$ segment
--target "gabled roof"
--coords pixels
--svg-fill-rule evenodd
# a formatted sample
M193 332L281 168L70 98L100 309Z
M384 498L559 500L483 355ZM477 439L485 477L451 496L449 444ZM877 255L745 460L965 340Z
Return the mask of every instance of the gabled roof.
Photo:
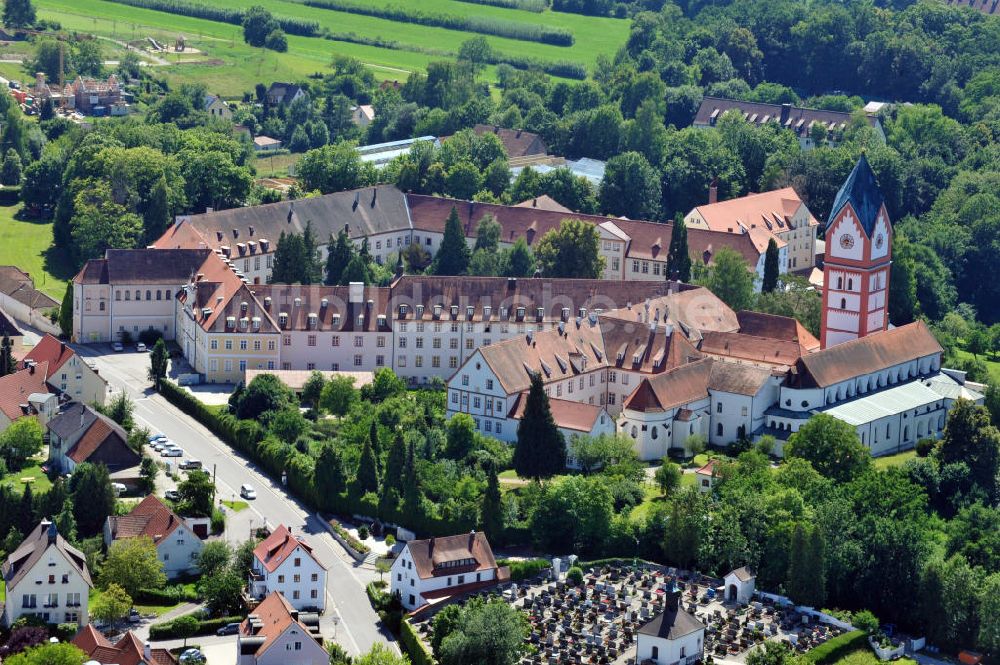
M149 659L144 658L144 645L138 638L133 631L129 630L114 644L90 624L86 624L70 642L84 653L88 659L104 665L173 665L177 662L167 649L152 648Z
M751 569L745 565L730 572L726 577L733 575L742 582L747 582L753 580L755 576Z
M303 635L312 638L314 647L322 649L313 630L303 622L304 615L295 610L280 592L274 591L269 594L250 614L240 625L239 655L253 655L258 658L263 654L288 630L292 628L302 631ZM311 661L298 661L294 659L286 662L294 663Z
M924 322L919 320L909 324L846 342L803 356L796 364L795 371L798 383L803 387L825 387L863 375L872 373L927 356L944 353L942 348Z
M47 386L48 364L43 362L34 366L0 377L0 411L12 421L26 414L22 411L21 404L27 404L30 395L39 393L46 394L51 392Z
M148 285L176 284L183 282L195 275L212 253L208 248L195 248L178 249L170 254L170 260L164 260L164 254L156 249L107 249L103 259L91 259L81 270L73 280L77 284Z
M773 123L792 131L800 138L808 137L813 124L823 125L828 131L836 134L842 132L851 123L851 114L846 112L799 107L788 104L773 104L705 96L692 123L697 126L714 126L716 122L725 112L735 109L741 112L746 121L758 125ZM865 117L869 125L875 126L878 121L875 116L869 115Z
M58 302L46 294L36 289L33 282L28 274L14 266L0 266L0 292L5 294L32 309L48 309L59 306Z
M850 204L867 235L871 237L881 209L884 203L884 198L880 190L876 177L863 153L857 163L841 187L836 196L828 219L827 228L845 206Z
M108 518L113 540L137 537L149 537L156 545L184 524L183 520L172 511L157 497L149 494L126 515L122 516L112 516Z
M623 408L635 411L665 411L707 398L709 382L712 372L713 361L709 359L702 359L647 378L643 378L639 385L624 402Z
M280 525L269 536L258 544L253 552L254 556L269 572L273 572L286 561L297 548L301 547L303 552L313 559L316 563L325 568L318 560L312 552L312 548L303 540L293 535L285 525Z
M470 533L419 540L411 540L405 545L412 559L414 567L421 580L448 574L457 574L496 569L497 564L485 533L474 531ZM443 565L460 561L463 565Z
M605 411L603 407L574 401L550 398L549 403L551 413L555 422L558 427L588 433L592 431L600 415ZM517 420L522 418L527 402L528 391L524 391L517 396L507 417Z
M737 313L740 333L755 336L780 340L795 341L801 348L803 353L817 351L821 345L819 340L814 336L795 318L744 310Z
M719 464L719 460L715 458L711 458L706 464L695 471L696 474L703 475L714 476L716 472L716 468Z
M791 367L804 353L799 344L793 341L762 337L740 333L705 331L699 347L700 352L713 356L778 367Z
M530 208L534 208L554 212L570 214L575 214L572 210L562 205L546 194L541 195L524 201L515 205L515 207Z
M49 374L55 374L69 360L75 355L75 351L65 343L50 334L46 334L32 349L25 357L23 361L33 361L37 363L47 362Z
M772 375L770 370L747 364L719 361L713 363L709 384L709 390L747 396L757 395Z
M95 414L96 418L91 423L84 434L65 455L78 464L90 461L104 463L111 471L115 471L139 465L141 461L141 456L130 448L127 443L128 434L111 419L101 414Z
M67 560L82 577L89 587L93 587L85 556L82 552L67 543L53 523L43 520L22 542L14 552L8 556L2 567L3 577L9 591L19 583L33 568L50 548L54 548L63 554Z
M733 233L748 233L755 229L763 231L769 236L789 230L789 223L792 218L804 204L792 186L766 192L757 193L709 204L698 206L695 209L711 230ZM808 223L810 227L819 224L810 213ZM764 249L766 250L767 239L764 239Z
M662 613L640 627L639 634L669 640L676 640L706 628L695 616L676 606L667 605Z
M500 139L509 158L516 158L531 155L543 155L547 153L547 148L542 138L536 134L518 129L502 128L496 125L476 124L471 130L478 135L493 133Z

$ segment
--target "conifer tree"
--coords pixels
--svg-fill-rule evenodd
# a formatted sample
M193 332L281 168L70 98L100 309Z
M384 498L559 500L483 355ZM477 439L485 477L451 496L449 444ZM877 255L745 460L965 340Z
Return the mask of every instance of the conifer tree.
M480 522L481 527L491 541L498 544L502 541L503 521L500 486L495 467L491 466L488 472L486 490L482 499Z
M315 483L317 494L323 506L329 509L336 507L338 498L346 489L342 456L332 443L322 446L315 465Z
M412 522L420 515L421 507L421 490L416 465L415 443L411 440L408 446L405 466L403 476L404 483L403 490L404 512L408 521Z
M531 384L522 418L517 430L517 441L513 458L514 467L520 477L537 479L548 478L564 470L566 462L566 446L564 438L555 423L540 375L536 373L532 375Z
M342 229L337 235L335 240L331 234L328 244L328 254L326 262L326 271L325 284L330 285L345 284L340 280L354 254L353 247L346 232Z
M358 282L368 284L372 282L371 272L367 262L366 262L361 254L355 254L350 260L340 278L340 284L345 285L354 282Z
M447 220L441 245L435 257L433 267L433 273L437 275L460 275L467 272L471 254L456 209L453 205Z
M688 245L686 225L682 213L676 213L667 258L667 274L670 279L676 279L682 282L689 282L691 277L691 262Z
M323 266L321 262L316 237L311 225L311 220L308 220L302 236L302 243L303 261L301 269L301 282L304 284L318 284L322 283L323 273Z
M69 282L60 307L58 322L62 333L66 337L71 337L73 324L73 283ZM0 375L2 375L3 371L0 371Z
M70 499L66 498L59 513L54 519L58 531L67 541L74 542L77 538L77 532L76 521L74 516L72 503Z
M373 492L377 493L379 488L379 480L378 465L372 445L371 438L365 440L362 449L361 456L355 480L355 491L360 497L369 492Z
M377 420L373 418L370 425L369 436L379 476L382 477L382 462L383 452L378 433Z
M284 284L301 283L303 274L303 266L305 262L305 249L300 235L292 233L286 235L283 231L279 237L275 252L274 263L271 276L271 282Z
M768 243L765 257L764 274L762 284L762 291L765 293L770 293L774 291L777 286L779 275L779 252L774 238L771 238Z
M822 534L815 528L807 528L800 523L795 526L792 534L789 551L789 563L787 579L785 587L789 597L798 604L819 608L825 600L825 545Z
M18 529L22 534L27 535L35 527L34 502L33 493L31 483L26 483L22 494L17 516L18 520Z
M390 447L386 467L383 486L383 491L390 489L394 489L402 493L404 485L404 475L407 464L407 447L404 441L401 433L398 433Z
M152 242L159 238L170 224L170 210L166 177L162 174L153 188L143 217L146 242Z

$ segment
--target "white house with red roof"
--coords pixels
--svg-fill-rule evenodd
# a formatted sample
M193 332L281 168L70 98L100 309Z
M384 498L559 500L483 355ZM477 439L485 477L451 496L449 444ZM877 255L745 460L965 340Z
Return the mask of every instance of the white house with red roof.
M31 363L48 363L48 381L52 388L74 400L87 404L104 404L107 390L107 382L68 345L50 334L46 334L24 358L21 366L26 366Z
M279 592L272 592L257 606L240 625L237 641L237 665L328 665L329 656L322 644L319 628L319 614L300 612Z
M310 545L301 537L294 535L285 525L280 525L254 549L249 585L249 592L252 598L260 599L275 592L281 592L295 610L309 610L326 611L326 568L316 557Z
M454 596L503 583L510 580L510 568L498 566L485 533L473 531L467 534L408 541L390 569L390 593L399 593L403 608L412 611L425 605L439 603Z
M707 493L711 492L718 474L719 466L719 461L713 458L706 464L695 471L696 480L696 484L699 492L703 493Z
M34 364L0 378L0 433L6 430L8 426L16 420L23 417L36 417L43 426L56 415L58 408L58 398L49 388L46 380L48 373L48 363Z
M132 630L128 631L113 643L89 623L72 639L71 643L85 653L88 662L98 663L102 665L174 665L177 661L167 649L159 648L152 648L149 642L142 642Z
M183 574L193 572L197 569L197 559L203 547L203 542L186 522L172 511L157 496L149 495L133 508L126 516L108 516L104 528L104 542L109 547L113 541L127 538L146 537L150 538L156 547L159 560L163 563L164 573L171 579Z

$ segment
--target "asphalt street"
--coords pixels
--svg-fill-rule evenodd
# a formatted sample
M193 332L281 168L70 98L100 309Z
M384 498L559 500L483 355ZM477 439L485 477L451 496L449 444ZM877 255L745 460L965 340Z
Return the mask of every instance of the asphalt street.
M123 389L134 400L136 421L154 433L161 432L184 449L184 458L198 458L209 473L215 474L219 500L237 499L239 486L247 482L255 488L258 498L250 502L250 508L231 515L227 525L227 540L238 543L249 537L250 530L265 523L273 528L281 524L306 537L318 559L327 567L327 609L321 625L325 637L334 639L352 654L364 653L375 643L393 643L391 633L383 628L365 593L365 584L379 577L376 572L356 564L323 527L319 519L278 483L273 483L250 462L225 444L199 423L180 411L151 389L146 374L149 364L148 355L135 352L133 347L123 353L113 354L109 345L73 346L80 355L95 361L100 373L109 382L109 393Z

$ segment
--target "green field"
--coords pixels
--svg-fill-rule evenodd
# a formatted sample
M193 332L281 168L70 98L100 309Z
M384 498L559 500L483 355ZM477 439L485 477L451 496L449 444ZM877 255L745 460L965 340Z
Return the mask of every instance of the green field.
M991 360L989 356L982 355L978 358L984 361L989 370L994 382L1000 382L1000 362L995 360ZM957 357L963 360L972 359L973 355L966 351L958 349L955 352Z
M12 487L16 492L21 493L26 480L30 479L33 494L44 493L51 489L52 483L41 469L41 462L37 462L17 471L9 473L0 480L0 483L6 484Z
M73 268L60 252L52 248L52 221L23 220L14 218L20 210L20 205L0 205L0 265L14 265L31 275L37 288L45 292L60 302L65 294L66 282L73 277Z
M873 460L875 467L881 470L903 465L908 461L915 458L916 454L915 450L909 450L898 454L879 457Z
M306 37L288 36L289 52L281 54L244 45L241 29L237 26L112 3L104 0L40 0L37 4L39 17L59 21L65 29L87 32L119 40L152 38L171 46L178 35L184 35L188 45L201 52L197 55L168 53L161 54L171 65L156 67L173 82L201 81L216 93L232 97L253 89L254 83L301 78L327 69L335 53L355 57L368 65L379 79L403 79L412 71L421 70L442 56ZM468 4L454 0L422 0L412 5L421 9L463 15L492 16L516 21L558 25L574 32L575 45L566 47L488 36L488 41L500 52L549 60L573 60L592 67L598 54L612 55L628 36L629 23L625 20L547 12L540 14L524 11ZM410 24L311 7L287 0L261 0L261 4L275 13L311 19L339 34L352 32L365 37L379 37L415 47L454 51L474 33ZM248 6L241 0L213 0L214 4L233 7ZM2 73L26 75L16 63L0 68ZM486 77L495 78L495 67L486 68ZM389 0L376 0L387 5Z

